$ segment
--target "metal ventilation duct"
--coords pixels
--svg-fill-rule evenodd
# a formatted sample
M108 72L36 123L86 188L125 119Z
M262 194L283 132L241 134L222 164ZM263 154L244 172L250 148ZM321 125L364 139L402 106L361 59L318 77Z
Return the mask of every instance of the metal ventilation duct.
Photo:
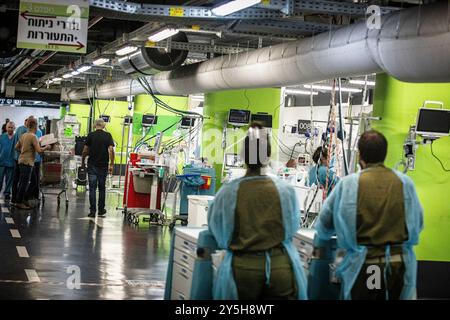
M450 82L450 27L449 23L450 1L444 1L439 3L402 10L382 17L382 26L380 30L369 30L364 22L324 33L314 37L234 55L224 56L200 63L181 67L169 72L162 72L147 78L154 91L162 94L175 95L233 89L296 85L341 77L384 72L400 80L408 82ZM105 98L125 96L130 94L130 80L101 85L97 89L99 98ZM86 98L86 90L79 90L68 94L71 99ZM135 81L131 87L132 95L145 92Z
M121 68L128 74L153 74L162 71L168 71L180 67L187 57L189 51L179 50L175 50L173 49L167 52L162 49L145 47L141 47L138 51L119 59L118 62ZM188 42L188 39L185 33L180 32L172 37L172 41L183 42Z

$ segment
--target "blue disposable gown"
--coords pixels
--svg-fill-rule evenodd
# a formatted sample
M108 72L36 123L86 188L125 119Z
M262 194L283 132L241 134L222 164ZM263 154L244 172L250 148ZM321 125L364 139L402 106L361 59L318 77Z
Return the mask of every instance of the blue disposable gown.
M14 139L9 138L7 133L3 133L5 134L0 135L0 166L3 167L14 167ZM1 186L1 181L0 184Z
M357 243L357 230L356 225L358 190L358 186L360 173L356 173L345 177L337 184L330 196L326 199L319 215L319 219L314 227L317 232L317 236L321 239L326 240L330 239L333 235L337 235L338 247L346 250L346 254L342 262L337 266L336 275L341 281L341 298L347 300L351 299L351 291L356 280L365 261L367 252L367 247ZM403 260L405 265L404 284L400 299L415 299L416 293L417 261L413 250L413 246L418 244L419 235L423 227L423 210L418 199L414 185L411 179L407 176L399 172L395 172L401 180L403 184L403 191L406 223L408 232L408 240L403 243ZM386 245L386 258L388 261L390 254L390 247Z
M246 180L267 178L267 176L259 176L255 177L245 177L231 181L231 182L222 186L209 208L208 215L208 227L216 240L219 248L226 251L224 258L218 270L213 289L213 298L217 300L234 300L238 299L238 294L236 284L233 277L233 273L232 264L233 254L229 247L233 237L235 213L237 198L240 182ZM303 268L299 257L298 252L292 242L293 237L300 227L300 210L296 195L294 188L283 181L275 177L270 177L273 181L279 193L282 212L282 216L285 233L283 244L290 258L297 286L298 294L298 299L307 299L307 282ZM270 256L266 255L267 259L266 264L266 277L270 278Z

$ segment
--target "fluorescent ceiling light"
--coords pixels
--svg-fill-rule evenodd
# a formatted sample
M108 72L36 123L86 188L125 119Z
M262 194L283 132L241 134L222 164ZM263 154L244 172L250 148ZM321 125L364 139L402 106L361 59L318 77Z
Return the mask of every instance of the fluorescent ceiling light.
M74 76L78 75L81 73L77 71L73 71L70 73Z
M223 4L211 10L214 15L221 16L226 16L238 11L245 9L261 2L261 0L235 0Z
M62 80L62 78L60 77L56 77L52 79L53 82L57 82Z
M71 73L66 73L68 74L64 74L62 77L62 78L67 79L73 77L73 74Z
M76 70L80 73L90 70L92 67L88 65L85 65L81 67Z
M368 86L375 86L375 81L369 81L365 82L365 80L353 80L353 79L349 81L350 84L361 85L365 85L367 83Z
M286 89L285 92L285 94L300 95L311 95L311 91L296 89ZM318 95L318 92L314 92L313 90L312 94L313 96Z
M327 91L331 91L333 90L332 86L320 85L304 85L305 88L310 89ZM358 93L362 91L362 89L345 87L341 87L341 91L343 92L347 92ZM336 86L335 89L337 91L339 90L338 86Z
M198 101L204 101L204 94L192 94L194 95L190 95L191 100Z
M99 66L97 65L102 65L110 61L109 60L108 58L98 58L92 62L94 65Z
M171 37L179 32L179 30L174 28L165 28L154 33L148 37L148 41L149 40L153 42L158 42Z
M135 46L126 46L119 49L114 53L119 56L123 56L133 52L137 50L139 48Z

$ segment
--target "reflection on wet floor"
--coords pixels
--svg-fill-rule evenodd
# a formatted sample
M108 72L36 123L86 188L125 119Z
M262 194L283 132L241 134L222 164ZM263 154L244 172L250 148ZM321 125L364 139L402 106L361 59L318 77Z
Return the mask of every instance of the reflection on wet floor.
M124 223L121 211L115 208L121 204L121 195L116 193L107 194L107 218L88 219L89 207L87 193L73 191L69 196L70 202L67 211L65 207L57 208L56 201L48 196L44 208L28 211L15 209L9 210L2 199L0 205L0 299L162 299L170 244L170 231L168 227L142 225L138 228ZM19 256L18 247L24 247L30 258Z

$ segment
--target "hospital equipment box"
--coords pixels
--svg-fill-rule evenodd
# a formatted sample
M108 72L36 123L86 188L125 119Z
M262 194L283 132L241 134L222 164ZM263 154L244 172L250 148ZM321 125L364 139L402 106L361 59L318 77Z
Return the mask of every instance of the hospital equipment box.
M207 215L210 202L214 199L214 196L204 195L187 195L189 203L188 208L188 227L200 227L207 226Z

